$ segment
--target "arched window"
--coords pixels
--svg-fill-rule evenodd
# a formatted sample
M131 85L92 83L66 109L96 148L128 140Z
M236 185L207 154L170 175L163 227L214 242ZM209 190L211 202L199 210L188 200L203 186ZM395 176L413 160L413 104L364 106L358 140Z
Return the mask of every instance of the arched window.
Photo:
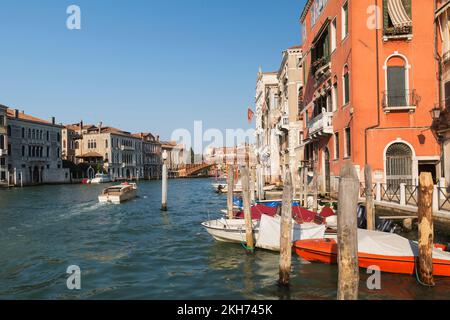
M412 184L413 175L412 174L413 157L413 153L411 149L408 145L404 143L398 142L390 145L386 152L386 175L387 183L390 188L398 188L401 183Z
M401 107L408 106L409 94L409 88L407 80L408 79L407 72L407 61L401 56L396 55L389 58L386 63L386 103L387 107Z

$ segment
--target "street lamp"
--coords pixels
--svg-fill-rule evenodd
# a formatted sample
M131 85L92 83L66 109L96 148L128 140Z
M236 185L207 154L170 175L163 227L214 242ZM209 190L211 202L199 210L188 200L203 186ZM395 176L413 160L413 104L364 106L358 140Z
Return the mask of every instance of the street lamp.
M439 120L441 113L441 109L440 107L436 105L430 112L432 117L433 121L435 121Z

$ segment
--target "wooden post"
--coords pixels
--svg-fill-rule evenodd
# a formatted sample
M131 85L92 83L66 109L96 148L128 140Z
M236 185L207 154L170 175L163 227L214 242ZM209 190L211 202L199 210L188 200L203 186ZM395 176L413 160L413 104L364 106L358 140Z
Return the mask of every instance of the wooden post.
M234 181L234 165L229 165L228 168L228 184L227 189L228 187L227 194L227 213L228 219L233 219L234 217L233 207L234 207L233 201Z
M375 230L375 210L373 193L372 182L372 169L371 167L368 163L365 167L365 184L366 206L366 214L367 226L367 230Z
M292 204L293 198L292 177L290 169L286 168L283 193L282 206L281 224L280 247L279 276L279 283L282 285L287 286L289 283L291 267L292 253Z
M344 167L341 169L338 200L338 265L339 269L338 286L338 300L358 300L358 295L359 276L358 257L357 217L357 211L360 183L355 168L350 161L345 163Z
M309 194L308 177L308 165L306 161L305 163L303 175L304 183L304 205L303 203L304 208L308 209L308 198Z
M166 159L162 160L164 161L162 171L162 203L161 210L163 211L167 211L168 209L167 205L167 201L168 181L168 170L167 166Z
M317 164L318 158L317 156L315 160L313 160L313 206L312 211L314 212L318 212L318 183Z
M244 166L241 172L242 177L241 178L242 184L243 198L244 210L244 214L246 229L246 242L247 250L251 251L255 250L254 249L253 228L251 212L249 188L249 172L248 167Z
M255 196L255 192L256 176L256 172L254 167L251 168L250 185L250 195L251 203L255 203L256 198Z
M418 209L419 229L419 261L418 270L420 281L425 285L430 286L434 286L435 284L433 276L433 264L432 253L434 245L434 232L433 219L432 204L434 184L431 173L424 172L420 174L419 185Z

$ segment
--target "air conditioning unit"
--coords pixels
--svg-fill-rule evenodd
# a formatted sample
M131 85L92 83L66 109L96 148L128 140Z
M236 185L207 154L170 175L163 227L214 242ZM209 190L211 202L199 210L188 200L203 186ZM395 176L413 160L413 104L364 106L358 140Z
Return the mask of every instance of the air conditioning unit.
M8 150L2 149L0 149L0 156L4 156L8 155Z

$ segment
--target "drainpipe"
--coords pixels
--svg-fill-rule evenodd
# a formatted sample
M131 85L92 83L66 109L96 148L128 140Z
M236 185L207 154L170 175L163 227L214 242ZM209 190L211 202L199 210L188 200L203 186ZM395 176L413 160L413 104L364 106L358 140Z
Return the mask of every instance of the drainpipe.
M369 131L376 128L380 126L380 107L381 103L380 102L380 83L379 60L379 24L378 26L379 21L379 17L377 15L376 26L376 33L375 31L376 39L376 68L377 90L377 124L372 126L365 129L365 160L366 166L368 163L368 131ZM378 10L378 0L375 0L375 5L377 9L376 13L380 12Z

